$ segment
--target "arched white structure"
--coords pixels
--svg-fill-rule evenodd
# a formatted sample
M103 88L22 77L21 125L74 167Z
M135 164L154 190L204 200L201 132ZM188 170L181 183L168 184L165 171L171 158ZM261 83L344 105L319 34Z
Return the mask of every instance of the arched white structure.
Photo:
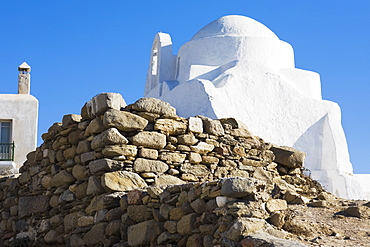
M155 97L168 102L177 108L179 115L186 117L201 115L213 118L236 117L246 123L252 132L268 141L281 145L292 146L307 153L305 165L311 172L312 177L318 180L330 191L344 198L355 198L370 199L370 175L354 175L348 152L347 143L341 123L341 115L339 106L333 102L322 100L320 76L316 73L295 68L293 48L287 43L279 39L272 31L262 24L248 17L234 15L220 18L212 22L203 28L189 41L180 48L177 56L172 55L171 40L168 34L160 33L155 36L145 92L145 97ZM152 73L153 64L157 65L156 74ZM158 61L153 63L156 52Z

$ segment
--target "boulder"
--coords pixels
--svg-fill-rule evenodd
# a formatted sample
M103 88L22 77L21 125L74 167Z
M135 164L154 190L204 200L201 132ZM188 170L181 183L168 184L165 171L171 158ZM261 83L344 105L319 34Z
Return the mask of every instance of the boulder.
M133 190L133 189L146 187L147 185L145 182L138 174L126 171L115 171L117 172L112 172L103 174L101 178L101 183L103 187L109 190L116 191L126 191Z
M133 145L115 145L111 146L107 146L102 150L102 154L105 156L109 157L116 156L124 156L135 157L137 153L137 146Z
M81 114L84 119L91 119L97 116L101 115L107 111L107 110L112 109L120 110L121 108L126 106L126 104L124 100L120 94L116 93L102 93L93 97L90 101L86 102L86 103L83 108Z
M94 137L91 143L91 148L95 150L95 149L109 145L116 144L127 144L128 142L128 140L115 128L110 128L106 130L99 134Z
M134 167L133 167L135 172L155 172L162 173L166 172L169 168L169 166L165 163L161 161L157 160L152 160L141 158L137 158L134 163Z
M141 98L131 105L132 109L137 111L153 113L169 117L175 117L176 115L176 109L173 107L168 103L155 98Z
M191 117L189 118L188 119L188 129L190 132L197 133L203 133L203 122L201 118L195 117Z
M140 132L132 137L131 141L134 145L146 147L146 148L161 149L165 147L167 143L166 140L166 136L163 134L156 132L142 131L144 132Z
M107 128L112 127L114 127L121 131L135 131L142 130L147 126L148 122L149 121L137 115L128 112L111 109L104 113L103 122L103 123Z
M151 242L163 231L159 225L155 220L148 220L150 221L145 221L128 227L127 233L128 243L129 246L147 246L151 245Z
M255 191L255 185L253 180L249 178L245 178L235 177L233 178L229 178L224 180L222 184L221 190L221 194L225 196L232 197L243 197L248 195Z
M160 186L175 185L184 184L186 183L182 180L174 176L170 175L162 174L164 175L161 175L155 179L155 184L156 186Z
M295 150L294 148L281 146L272 146L270 150L274 153L275 157L275 162L276 162L283 165L294 168L299 168L303 167L303 165L306 154L303 152Z
M187 124L181 121L170 119L157 119L154 125L154 129L170 135L178 135L183 134L186 132L187 128Z

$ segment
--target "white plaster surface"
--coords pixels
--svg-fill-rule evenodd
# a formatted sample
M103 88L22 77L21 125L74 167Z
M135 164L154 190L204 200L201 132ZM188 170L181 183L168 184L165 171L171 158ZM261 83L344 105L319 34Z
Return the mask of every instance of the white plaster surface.
M17 172L20 167L22 166L26 159L26 155L31 151L35 150L37 137L36 138L37 130L38 106L38 100L34 96L26 94L0 94L0 120L12 120L12 140L15 144L15 149L14 162L6 161L0 162L0 172L7 173L12 173Z
M189 41L180 48L177 56L172 54L172 43L169 34L160 33L156 35L153 45L145 92L145 97L155 97L168 102L176 108L180 116L187 117L202 115L213 118L235 117L247 124L252 132L269 142L290 146L307 153L305 165L311 172L311 176L322 184L330 191L341 197L359 199L370 199L370 175L354 175L348 152L346 139L341 123L341 114L339 106L333 102L322 100L320 76L314 72L294 68L294 49L287 43L279 39L272 31L262 24L250 18L242 16L225 16L214 21L203 28Z

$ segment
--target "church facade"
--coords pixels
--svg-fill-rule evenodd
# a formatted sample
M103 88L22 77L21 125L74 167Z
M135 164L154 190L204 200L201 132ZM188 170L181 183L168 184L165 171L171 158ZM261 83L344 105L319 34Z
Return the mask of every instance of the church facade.
M180 116L187 117L199 115L215 118L236 117L245 123L254 134L260 136L269 142L293 147L307 154L305 165L313 178L317 180L333 193L344 198L370 198L370 175L355 175L350 162L346 138L341 123L341 115L340 108L336 103L322 99L320 77L318 73L295 68L293 47L289 44L279 39L277 35L264 25L248 17L234 15L222 17L205 26L180 48L177 55L173 55L171 38L169 34L159 32L155 37L152 49L145 90L145 97L154 97L168 102L176 108Z

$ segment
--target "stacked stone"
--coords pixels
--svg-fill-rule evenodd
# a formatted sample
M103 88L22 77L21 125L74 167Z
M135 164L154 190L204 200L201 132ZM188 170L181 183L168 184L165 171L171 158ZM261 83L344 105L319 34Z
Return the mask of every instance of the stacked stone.
M320 187L302 174L304 154L291 148L272 145L251 134L243 124L232 118L214 120L201 116L191 117L187 119L177 116L174 108L167 103L154 98L143 98L128 107L119 94L104 93L96 96L83 107L80 115L71 114L63 117L62 123L55 123L42 137L45 143L29 154L18 178L3 178L0 182L0 197L1 211L0 234L4 246L9 246L11 242L29 239L34 246L54 245L93 246L100 244L111 246L116 243L132 246L147 245L149 240L157 245L179 242L193 247L200 241L209 247L211 242L220 244L224 241L238 241L239 237L230 237L224 234L235 219L246 216L264 220L272 217L271 224L281 227L281 215L266 208L269 200L280 199L290 203L304 203L321 193ZM231 178L224 181L231 181L235 177L240 177L249 183L260 184L247 193L228 194L221 189L227 182L216 181L222 178ZM249 207L265 211L257 213L247 213ZM208 226L200 230L199 222ZM218 234L210 228L217 225ZM257 203L242 203L246 199ZM144 236L136 236L138 231ZM147 232L139 231L143 227Z

